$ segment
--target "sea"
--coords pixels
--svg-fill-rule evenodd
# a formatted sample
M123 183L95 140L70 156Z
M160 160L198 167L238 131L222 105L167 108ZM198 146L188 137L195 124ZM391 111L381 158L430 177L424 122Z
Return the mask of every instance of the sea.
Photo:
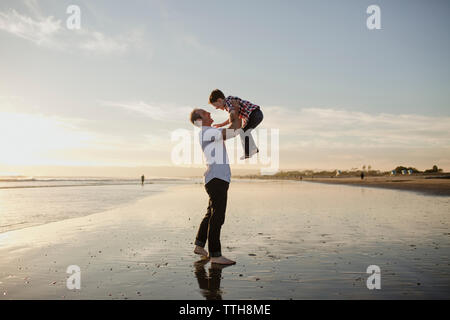
M174 178L154 177L146 178L143 186L139 178L83 177L34 177L0 176L0 233L61 220L79 217L88 215L125 205L144 197L164 191L169 185L199 183L201 179L191 178Z

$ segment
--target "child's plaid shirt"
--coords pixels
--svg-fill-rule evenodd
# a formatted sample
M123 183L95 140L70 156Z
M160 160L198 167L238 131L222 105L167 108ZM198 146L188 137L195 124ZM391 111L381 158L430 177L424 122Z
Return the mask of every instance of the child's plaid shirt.
M225 100L225 109L229 112L230 112L235 109L234 108L231 102L233 99L237 100L240 106L238 114L239 118L243 120L243 124L242 127L245 127L249 119L251 112L255 110L261 108L257 105L253 104L249 101L243 100L237 97L232 96L228 96Z

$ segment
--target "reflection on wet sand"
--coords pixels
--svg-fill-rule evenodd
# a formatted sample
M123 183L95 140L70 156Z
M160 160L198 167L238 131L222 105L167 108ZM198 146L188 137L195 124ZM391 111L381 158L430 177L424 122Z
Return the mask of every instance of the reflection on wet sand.
M282 182L235 182L230 190L230 200L221 240L224 254L239 263L228 269L203 262L194 266L193 240L207 199L201 185L174 186L171 191L163 192L121 207L91 215L8 232L0 234L0 299L246 299L447 299L450 295L450 233L449 198L421 195L403 191L369 188L362 191L355 187L290 181ZM67 266L76 264L82 269L81 290L67 290ZM381 268L381 290L368 290L366 268L375 264ZM248 189L259 196L257 201L248 201Z
M232 265L222 265L214 263L211 264L209 270L209 275L206 273L205 266L209 261L209 259L202 259L195 262L194 265L195 269L194 273L197 279L198 283L201 293L205 298L207 300L222 300L222 295L223 293L220 288L222 273L222 269L223 269Z

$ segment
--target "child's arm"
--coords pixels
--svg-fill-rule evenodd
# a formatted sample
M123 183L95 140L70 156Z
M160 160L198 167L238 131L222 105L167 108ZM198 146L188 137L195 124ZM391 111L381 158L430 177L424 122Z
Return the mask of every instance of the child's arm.
M241 99L236 98L231 100L231 104L233 109L234 110L239 113L240 106L240 102L239 100Z
M240 107L239 100L237 99L232 99L231 101L227 101L227 104L230 110L229 117L225 122L217 124L214 124L213 127L218 128L225 126L231 123L232 124L236 125L236 124L235 120L240 118L238 116ZM231 108L230 106L231 104Z
M238 115L238 113L234 110L233 109L230 113L228 122L231 123L230 129L231 128L232 128L236 130L241 128L242 122Z

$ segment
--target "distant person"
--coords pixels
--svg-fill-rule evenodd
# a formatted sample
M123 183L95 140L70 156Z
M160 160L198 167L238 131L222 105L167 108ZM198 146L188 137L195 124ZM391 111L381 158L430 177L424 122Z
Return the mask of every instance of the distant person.
M365 179L364 178L364 173L362 170L360 177L361 175L361 180Z
M211 127L213 120L210 113L202 109L195 109L191 112L190 119L191 123L201 128L199 135L199 141L206 160L207 169L204 175L205 188L209 198L207 212L201 222L196 236L194 253L205 257L209 256L211 263L215 263L227 265L235 264L236 262L223 256L221 250L220 236L221 228L225 220L225 216L227 201L227 194L231 177L231 173L224 139L237 135L237 130L241 125L240 119L232 119L229 129L219 129ZM204 248L208 241L208 253ZM230 137L229 133L233 133Z
M143 174L141 177L141 184L144 185L145 177Z
M251 130L255 129L260 124L263 119L263 114L260 107L248 101L232 96L225 97L224 93L218 89L216 89L211 92L209 99L209 103L217 109L226 110L231 117L223 123L214 124L214 127L219 128L227 125L236 117L243 120L242 126L242 130L240 133L241 140L245 154L240 158L243 160L251 157L259 152L251 134Z

